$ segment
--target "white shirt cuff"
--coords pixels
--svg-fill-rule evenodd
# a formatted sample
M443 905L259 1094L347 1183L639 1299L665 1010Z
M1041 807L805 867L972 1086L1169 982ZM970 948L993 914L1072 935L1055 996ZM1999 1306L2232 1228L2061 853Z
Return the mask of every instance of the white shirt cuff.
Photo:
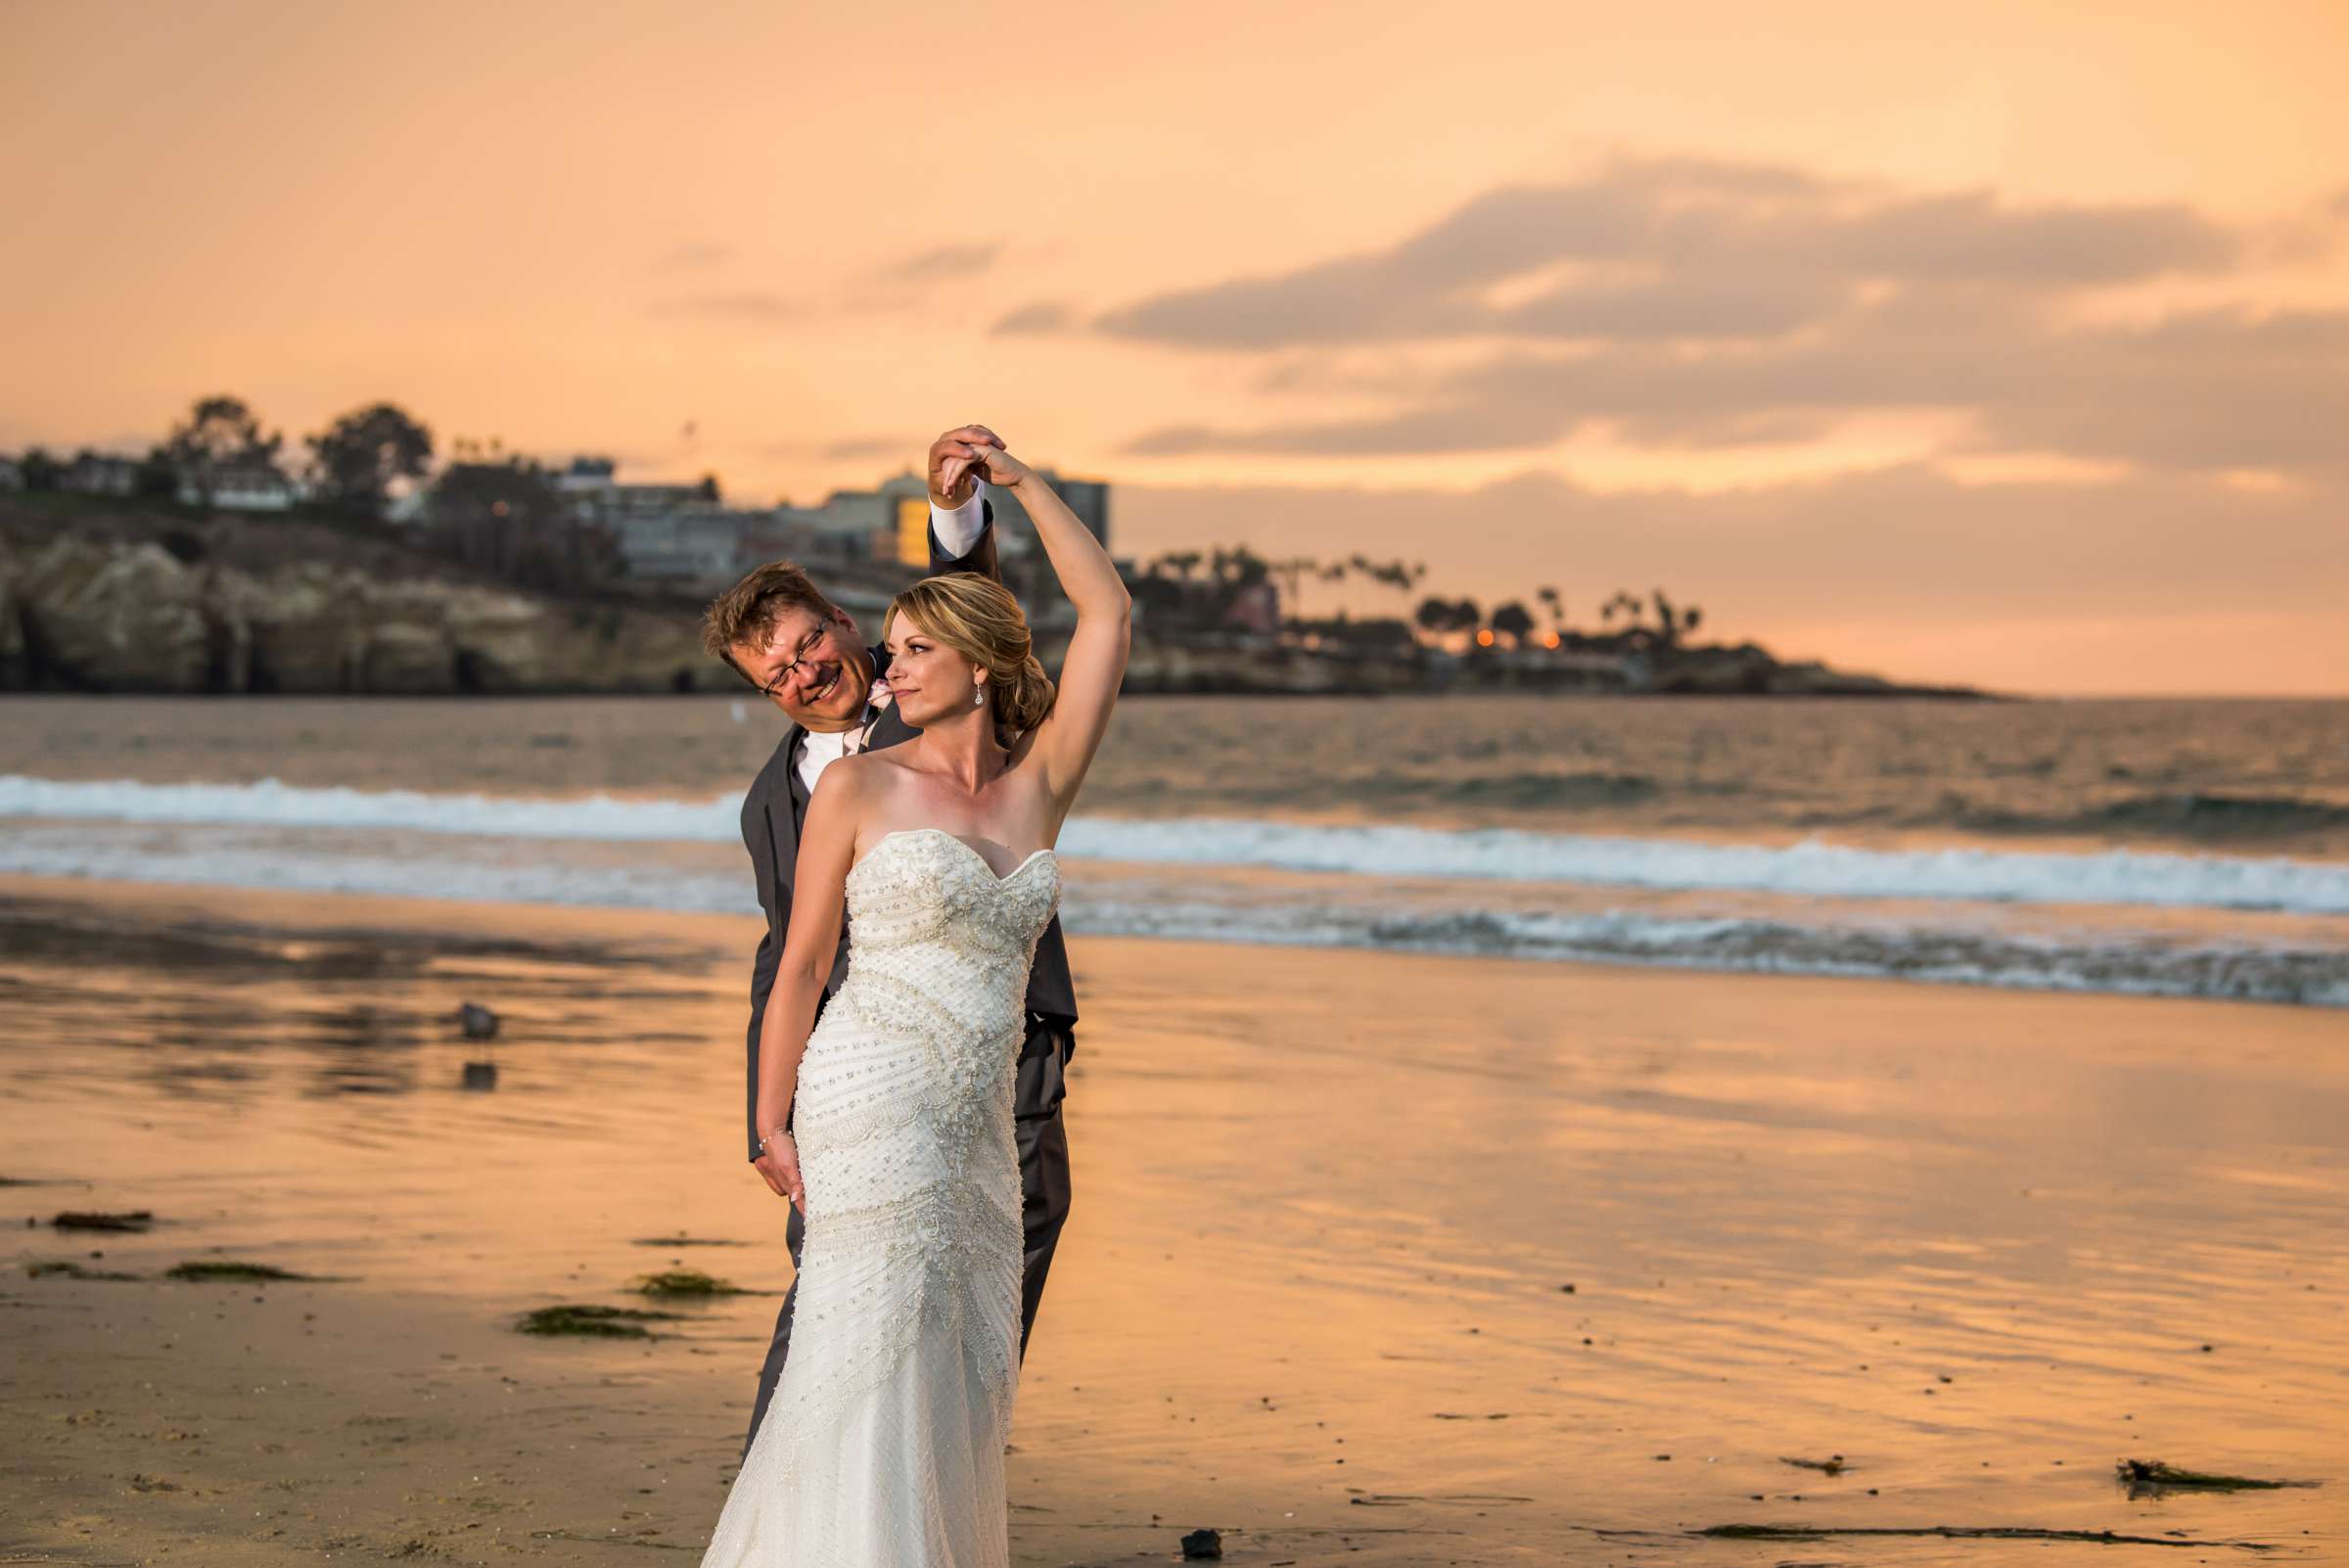
M984 500L988 487L984 480L975 480L971 498L958 508L946 509L940 507L934 499L930 507L931 525L946 555L957 558L969 554L984 533L986 526Z

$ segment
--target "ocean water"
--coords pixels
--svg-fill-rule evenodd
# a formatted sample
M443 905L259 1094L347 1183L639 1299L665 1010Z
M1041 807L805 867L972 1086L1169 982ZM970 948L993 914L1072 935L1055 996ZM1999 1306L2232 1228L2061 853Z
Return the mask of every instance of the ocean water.
M1061 846L1072 871L1065 920L1071 932L1438 951L2349 1006L2349 701L2097 700L2016 703L1478 696L1370 700L1137 699L1125 704ZM756 908L735 823L742 789L777 741L781 718L760 702L730 699L238 700L34 697L0 702L0 872L724 912Z

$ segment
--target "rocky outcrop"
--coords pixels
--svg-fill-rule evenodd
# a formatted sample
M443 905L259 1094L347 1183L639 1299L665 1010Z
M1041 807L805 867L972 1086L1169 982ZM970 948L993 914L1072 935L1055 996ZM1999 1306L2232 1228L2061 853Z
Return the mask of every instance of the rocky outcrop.
M43 550L10 569L20 635L31 669L70 669L73 684L92 688L180 691L205 690L210 655L210 633L198 576L159 544L148 542L107 547L61 535Z
M302 561L254 572L213 561L186 562L155 540L94 538L63 532L28 541L21 532L0 543L0 687L110 691L429 694L668 691L712 684L723 673L701 653L693 618L630 607L565 603L493 587L415 576L387 579L353 566Z

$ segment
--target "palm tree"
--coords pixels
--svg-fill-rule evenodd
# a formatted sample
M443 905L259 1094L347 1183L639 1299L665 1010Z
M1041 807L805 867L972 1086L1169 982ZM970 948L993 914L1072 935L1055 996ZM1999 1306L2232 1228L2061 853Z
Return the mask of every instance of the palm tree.
M1317 561L1308 555L1277 559L1268 564L1270 574L1284 584L1284 597L1290 618L1301 618L1303 611L1301 588L1303 578L1310 574L1317 575L1320 569Z
M1564 631L1564 609L1562 597L1558 589L1553 586L1543 585L1536 589L1536 595L1547 612L1554 630L1562 636Z
M1333 562L1321 568L1319 574L1321 580L1334 584L1342 584L1349 571L1349 566L1343 562ZM1338 616L1343 619L1344 611L1342 602L1338 609Z

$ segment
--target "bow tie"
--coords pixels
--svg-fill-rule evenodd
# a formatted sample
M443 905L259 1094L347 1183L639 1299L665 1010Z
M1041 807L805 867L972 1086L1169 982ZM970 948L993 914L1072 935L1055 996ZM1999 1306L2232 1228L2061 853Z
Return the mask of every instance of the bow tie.
M870 733L882 713L890 706L893 696L884 679L877 679L868 698L868 710L863 723L848 732L844 741L843 755L853 755L866 749L870 743Z

